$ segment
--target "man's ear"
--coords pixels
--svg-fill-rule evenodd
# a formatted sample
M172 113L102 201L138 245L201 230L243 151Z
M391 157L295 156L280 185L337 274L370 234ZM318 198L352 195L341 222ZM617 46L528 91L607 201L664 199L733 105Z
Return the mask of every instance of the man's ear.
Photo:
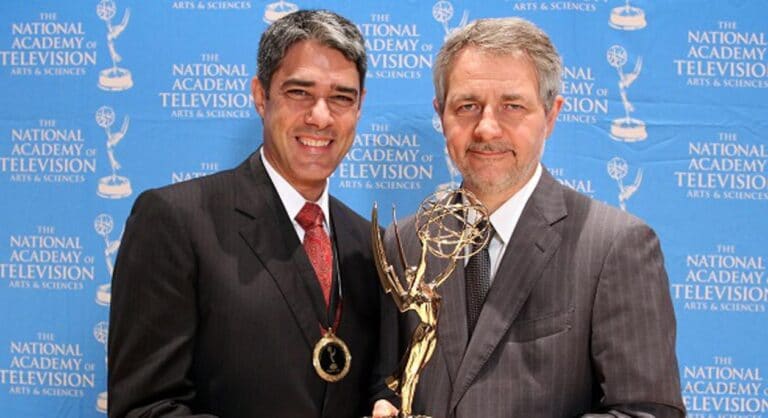
M251 84L251 90L256 110L263 119L264 116L267 97L267 93L262 86L260 81L259 81L258 77L253 77Z
M552 107L546 116L547 131L545 138L548 138L552 133L558 116L564 102L564 98L558 94L553 103Z
M437 99L438 98L434 98L432 104L433 104L433 108L440 121L440 129L442 134L445 135L445 132L443 118L443 113L440 107L440 105Z
M363 102L366 95L366 90L364 87L361 92L357 111L356 118L358 121L361 115L361 114Z

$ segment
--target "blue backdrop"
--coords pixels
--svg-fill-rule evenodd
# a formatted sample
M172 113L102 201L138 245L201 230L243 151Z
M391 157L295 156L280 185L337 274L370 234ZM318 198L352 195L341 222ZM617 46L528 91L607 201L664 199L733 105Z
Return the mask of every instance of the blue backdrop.
M532 20L549 32L564 58L564 108L543 160L564 184L644 218L661 236L678 322L678 349L685 402L691 417L768 417L768 355L768 287L766 283L768 184L766 134L768 109L767 10L763 1L647 0L579 0L393 1L119 0L83 1L7 0L0 3L0 265L0 416L7 417L101 417L106 407L106 341L112 267L131 204L141 190L200 176L236 165L259 145L261 126L249 94L258 39L270 21L295 8L329 8L351 18L363 31L370 56L366 99L354 146L331 179L332 192L367 217L374 199L385 209L395 202L401 215L414 211L423 195L460 180L446 157L439 121L432 110L431 72L436 54L447 33L475 18L515 15ZM383 211L381 222L390 222L390 211Z

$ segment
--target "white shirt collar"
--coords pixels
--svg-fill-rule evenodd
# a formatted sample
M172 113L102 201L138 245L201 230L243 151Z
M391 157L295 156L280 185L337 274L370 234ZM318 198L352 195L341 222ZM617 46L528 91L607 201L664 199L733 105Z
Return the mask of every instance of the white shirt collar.
M508 244L521 216L523 209L530 198L538 183L542 174L542 165L538 164L533 175L523 187L499 207L494 213L490 215L490 221L496 233L493 239L498 239L504 247Z
M524 208L531 196L540 179L543 169L539 163L532 177L522 188L499 207L494 213L490 215L490 222L494 230L494 234L491 238L488 247L491 266L490 279L492 284L494 280L500 264ZM465 259L465 265L469 260Z
M297 215L307 201L287 180L278 173L265 157L264 152L264 148L260 146L260 156L268 176L272 182L285 209L292 222L301 242L303 240L304 230L295 219ZM310 203L318 204L322 209L325 219L324 225L327 233L330 234L329 221L329 205L328 182L327 179L324 189L318 201Z

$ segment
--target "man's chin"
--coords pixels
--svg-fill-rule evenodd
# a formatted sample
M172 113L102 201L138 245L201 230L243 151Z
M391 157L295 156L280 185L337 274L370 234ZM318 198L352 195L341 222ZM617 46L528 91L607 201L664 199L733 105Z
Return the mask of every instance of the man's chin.
M298 159L297 162L296 168L310 177L320 177L324 175L329 175L336 169L337 165L331 162L318 159L309 158L305 159Z
M513 179L508 177L503 179L500 179L496 177L482 177L479 176L475 177L464 177L463 187L477 194L503 194L507 191L516 187L518 182Z

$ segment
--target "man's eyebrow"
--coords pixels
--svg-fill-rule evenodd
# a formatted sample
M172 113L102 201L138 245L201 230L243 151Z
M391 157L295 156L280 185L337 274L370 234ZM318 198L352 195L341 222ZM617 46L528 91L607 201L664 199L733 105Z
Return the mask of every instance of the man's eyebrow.
M281 85L281 87L299 86L300 87L311 87L317 84L313 81L306 80L293 78L294 79L288 79L284 81Z
M284 81L281 85L282 88L290 87L294 86L303 87L312 87L316 86L316 82L308 80L302 79L292 78ZM353 95L358 98L359 93L358 89L354 87L342 85L335 84L331 86L333 90L339 92Z
M469 93L464 94L458 94L454 96L449 97L447 101L451 102L462 101L476 101L480 99L477 95ZM513 101L522 100L525 98L519 94L510 93L501 95L501 99L504 101Z
M522 100L523 98L523 96L519 94L504 94L500 97L505 101L511 101Z
M478 96L470 93L465 93L467 94L458 94L454 96L448 97L448 101L454 102L452 101L474 101L478 100Z

